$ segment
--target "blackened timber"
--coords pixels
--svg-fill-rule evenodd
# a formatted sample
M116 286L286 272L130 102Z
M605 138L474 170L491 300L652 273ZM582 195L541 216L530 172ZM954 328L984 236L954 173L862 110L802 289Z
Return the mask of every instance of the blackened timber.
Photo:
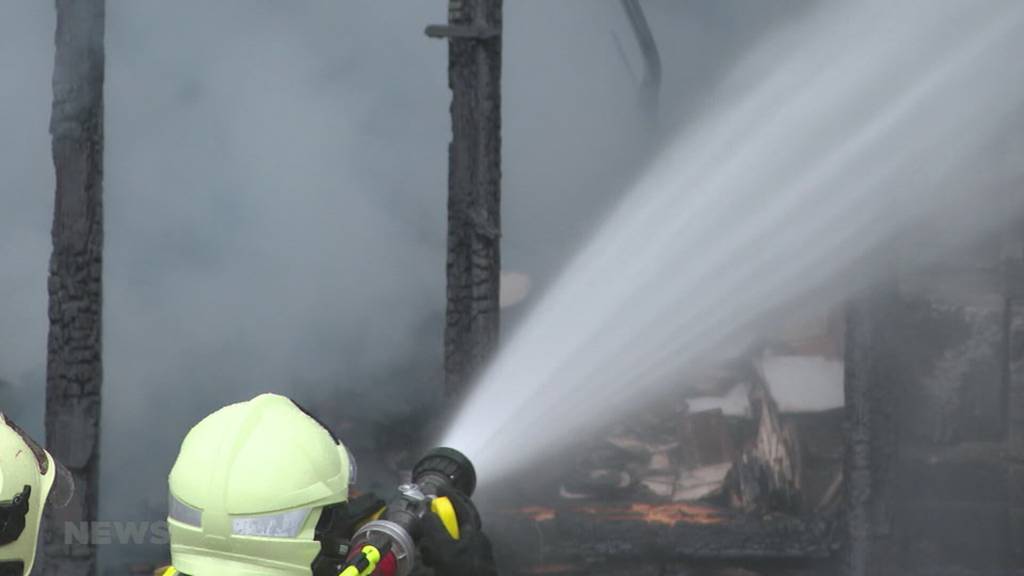
M502 0L449 0L448 26L428 28L428 34L449 38L449 85L452 91L451 115L453 136L449 149L447 300L445 339L445 390L449 397L460 397L496 348L499 332L501 139L501 56Z
M1015 237L1008 244L1011 249L1007 250L1005 262L1006 270L1006 384L1006 411L1007 431L1006 446L1010 461L1008 492L1010 534L1009 541L1017 562L1024 565L1024 220L1015 227Z
M871 528L869 507L872 483L871 454L871 415L870 388L872 381L873 346L871 308L867 300L856 300L849 305L847 314L845 343L846 353L844 381L846 414L846 449L845 454L846 500L846 549L845 576L867 576L870 557Z
M906 305L893 285L886 284L871 295L856 299L849 304L846 317L844 386L845 390L846 436L844 472L846 525L844 576L862 576L890 573L896 569L892 562L898 552L892 537L891 521L896 469L899 422L896 417L903 403L899 383L906 378L896 350L900 350L899 340L908 337L902 333L902 313Z
M44 534L42 574L88 576L96 573L96 547L65 538L64 527L97 519L98 494L100 395L102 378L101 329L103 220L102 199L103 161L103 108L105 0L57 0L56 44L51 122L52 151L56 177L55 205L52 233L53 243L48 282L49 302L49 322L45 421L47 445L52 454L72 472L77 488L69 506L59 510L47 509Z

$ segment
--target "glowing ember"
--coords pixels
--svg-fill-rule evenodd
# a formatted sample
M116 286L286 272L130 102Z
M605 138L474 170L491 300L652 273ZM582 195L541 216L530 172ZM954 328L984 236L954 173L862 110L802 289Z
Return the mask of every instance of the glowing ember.
M672 526L681 522L695 524L716 524L724 521L723 515L711 507L703 506L689 503L653 504L643 503L632 503L625 506L593 506L580 508L581 511L600 516L610 520L637 521Z
M528 506L515 511L519 514L528 517L537 522L544 522L554 519L555 515L555 511L554 509L537 506Z
M650 523L659 523L673 526L680 521L694 524L715 524L723 521L723 516L711 508L685 503L678 503L658 505L641 504L637 503L632 505L631 510L643 516L644 520Z
M634 502L620 505L592 505L567 508L566 511L589 514L611 521L636 521L673 526L679 523L702 524L717 524L726 521L725 515L720 511L712 507L690 503L682 503L654 504ZM536 522L545 522L555 519L556 509L537 506L529 506L517 509L514 513L531 519Z

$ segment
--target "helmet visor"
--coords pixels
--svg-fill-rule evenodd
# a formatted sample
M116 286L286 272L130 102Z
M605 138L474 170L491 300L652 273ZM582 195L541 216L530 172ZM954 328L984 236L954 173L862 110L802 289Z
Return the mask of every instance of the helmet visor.
M348 485L353 486L357 483L358 475L358 468L354 454L351 451L346 445L344 445L345 451L346 451L349 469L348 480ZM341 444L340 440L338 444Z
M75 485L72 473L59 462L54 459L53 461L55 474L54 481L47 499L47 504L59 508L64 508L70 503L75 491Z
M236 516L232 518L232 533L236 535L262 537L295 538L301 531L311 511L310 507L264 515L242 516Z

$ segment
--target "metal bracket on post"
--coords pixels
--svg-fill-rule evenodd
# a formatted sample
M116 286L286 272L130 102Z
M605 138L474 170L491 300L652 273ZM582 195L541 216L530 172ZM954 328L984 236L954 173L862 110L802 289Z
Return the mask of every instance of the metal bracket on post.
M473 25L428 25L425 30L426 35L431 38L447 39L459 38L485 40L491 39L501 35L501 31L492 27Z

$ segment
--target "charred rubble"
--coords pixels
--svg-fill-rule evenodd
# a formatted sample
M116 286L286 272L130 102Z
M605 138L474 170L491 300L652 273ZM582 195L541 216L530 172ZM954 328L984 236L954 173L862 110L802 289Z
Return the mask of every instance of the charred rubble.
M843 328L841 315L830 315L801 340L763 347L702 378L707 382L679 387L699 391L614 423L580 448L567 464L550 463L555 470L545 477L534 476L533 486L489 510L490 524L505 564L518 573L569 574L657 573L674 563L711 573L718 569L739 569L752 562L797 571L832 563L839 548L843 497L844 411L841 405L815 411L781 404L771 391L784 385L771 368L779 362L812 367L811 372L824 380L818 385L836 387L841 402L841 371L838 367Z
M1003 235L981 241L966 251L923 263L913 246L905 246L888 281L854 299L824 323L818 337L772 344L725 368L708 387L684 381L679 389L702 390L703 397L686 396L607 427L570 459L555 460L533 468L529 487L508 486L504 501L489 504L485 516L506 574L750 575L839 574L851 576L911 574L1024 575L1024 401L1024 223ZM799 362L797 355L838 363L840 405L811 410L796 410L772 363Z

